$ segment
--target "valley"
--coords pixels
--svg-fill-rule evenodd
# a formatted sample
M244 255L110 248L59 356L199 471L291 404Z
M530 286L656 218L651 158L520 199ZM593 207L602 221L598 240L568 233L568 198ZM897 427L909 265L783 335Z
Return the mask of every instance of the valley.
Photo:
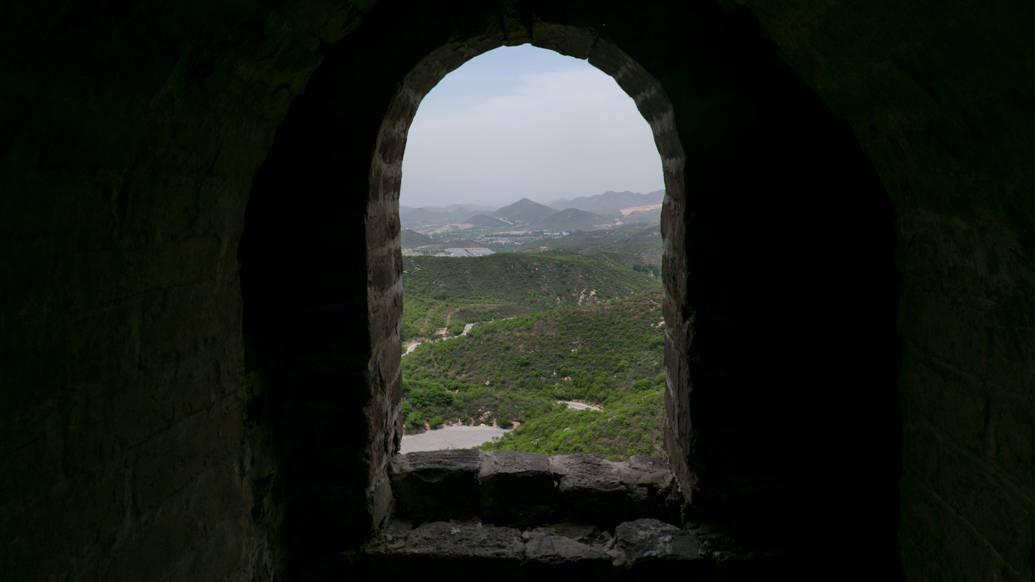
M422 209L418 226L404 218L404 303L401 333L404 346L402 420L408 435L422 433L422 439L444 443L448 432L504 436L481 447L557 454L583 452L620 460L633 454L662 455L664 326L660 272L661 241L656 220L650 224L609 224L606 228L573 231L549 236L527 233L528 240L485 256L428 256L420 254L437 245L455 249L465 242L447 238L443 233L460 230L432 222L431 217L465 213L466 209ZM567 220L580 213L548 210L519 202L478 219L484 225L504 218L527 228L550 217ZM616 203L647 207L647 213L658 209L635 194ZM592 209L597 200L568 201ZM478 235L466 232L467 241L477 242ZM412 451L416 441L407 441L403 448ZM433 429L448 425L452 428L437 434Z
M578 233L620 231L633 232L647 228L657 231L664 190L642 194L627 192L607 192L596 196L556 200L543 204L525 198L506 206L494 209L475 205L458 205L416 208L400 206L403 252L408 255L458 256L449 249L483 249L494 252L518 250L537 244L562 238Z

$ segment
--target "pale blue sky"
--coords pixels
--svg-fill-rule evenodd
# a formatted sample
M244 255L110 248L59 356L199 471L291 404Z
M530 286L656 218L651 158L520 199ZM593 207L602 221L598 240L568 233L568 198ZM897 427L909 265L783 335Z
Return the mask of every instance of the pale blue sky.
M467 202L499 207L525 197L542 202L554 199L597 194L609 190L647 192L663 188L661 164L650 129L629 98L612 78L583 61L527 45L498 48L476 57L445 77L422 101L409 132L404 161L400 204L408 206L424 206Z

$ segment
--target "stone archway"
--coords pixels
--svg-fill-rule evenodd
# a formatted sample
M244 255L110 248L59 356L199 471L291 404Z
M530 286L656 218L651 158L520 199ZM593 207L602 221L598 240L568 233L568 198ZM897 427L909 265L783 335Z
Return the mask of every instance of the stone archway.
M406 75L383 120L377 140L371 165L370 196L366 219L368 252L369 295L373 348L378 367L378 377L392 387L399 384L399 344L398 325L401 315L401 258L399 240L398 204L402 174L401 170L407 134L421 99L447 74L478 54L502 45L498 39L450 42L433 51ZM610 41L591 30L551 24L545 32L535 35L533 45L583 59L612 76L631 97L652 130L662 162L666 193L662 223L665 269L674 273L684 272L682 222L672 218L682 216L685 207L684 154L675 129L672 105L661 86L646 70ZM398 422L399 391L394 388L386 388L377 393L387 400L383 405L384 417L389 421L376 433L374 447L391 455L396 451L401 433ZM667 276L665 313L669 319L669 334L686 334L686 323L679 307L685 303L685 286L678 285L679 277ZM675 452L671 458L681 458L678 441L673 435L688 432L677 426L679 403L669 388L666 399L667 413L666 447ZM507 38L521 38L526 29L522 27L507 33ZM685 362L667 362L666 369L685 368Z
M496 46L527 42L583 58L615 77L650 123L663 160L667 194L663 213L667 391L666 447L672 468L696 517L725 522L753 539L779 544L794 533L820 545L830 538L816 533L837 525L823 507L846 494L869 499L843 516L883 541L881 565L894 562L899 431L894 332L896 297L891 204L850 132L783 64L749 19L708 6L657 5L630 15L618 8L525 4L476 8L462 3L445 7L382 5L367 15L364 25L325 52L323 61L281 125L272 150L254 179L240 252L248 365L269 401L265 418L272 469L270 532L282 540L285 567L301 572L320 567L321 558L360 544L388 516L392 501L385 468L397 445L399 386L398 314L401 308L398 193L406 132L420 99L442 76L466 60ZM857 434L875 424L879 428L866 448L856 444ZM864 478L852 474L859 461L872 468Z

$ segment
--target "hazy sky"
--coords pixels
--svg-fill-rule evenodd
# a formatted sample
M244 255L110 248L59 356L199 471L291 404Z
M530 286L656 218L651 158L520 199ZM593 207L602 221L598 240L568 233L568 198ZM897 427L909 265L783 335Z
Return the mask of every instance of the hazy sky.
M469 202L499 207L525 197L541 201L602 193L608 190L646 192L663 189L661 164L650 129L631 100L610 77L584 61L527 45L497 49L479 55L445 77L422 101L409 132L404 161L400 203L409 207Z

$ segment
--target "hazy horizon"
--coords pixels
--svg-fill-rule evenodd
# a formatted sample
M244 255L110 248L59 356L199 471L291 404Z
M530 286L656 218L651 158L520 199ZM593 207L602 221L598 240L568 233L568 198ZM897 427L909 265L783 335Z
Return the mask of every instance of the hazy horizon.
M422 101L409 132L404 160L400 204L411 207L444 206L463 204L499 208L525 197L543 204L559 199L596 195L610 190L646 193L663 189L661 162L649 127L631 100L612 78L582 60L526 45L496 49L474 58L445 77Z
M406 203L404 199L400 201L400 207L416 208L457 207L480 208L494 210L510 205L524 198L526 198L540 204L549 205L554 201L563 200L570 200L582 197L589 197L607 193L608 192L632 192L638 194L649 194L661 190L665 188L656 188L656 189L644 192L624 190L609 190L586 195L560 197L549 199L537 199L532 197L526 196L497 204L489 204L477 202L459 202L435 201L425 204L418 204ZM564 208L558 208L560 211Z

